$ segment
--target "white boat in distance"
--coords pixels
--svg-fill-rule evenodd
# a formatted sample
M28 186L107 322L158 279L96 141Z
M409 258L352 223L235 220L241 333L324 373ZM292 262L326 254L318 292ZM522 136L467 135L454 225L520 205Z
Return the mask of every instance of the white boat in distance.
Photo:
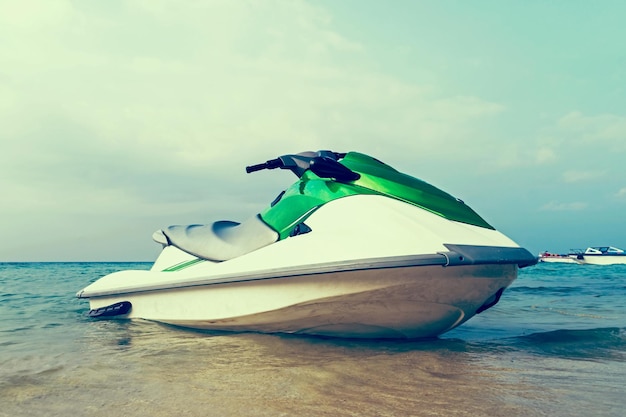
M538 262L547 263L567 263L574 264L578 263L576 259L568 254L557 254L546 251L539 254L538 258Z
M604 265L626 264L626 253L624 250L610 246L596 246L592 247L588 247L585 251L579 250L568 255L579 264Z
M149 271L119 271L101 278L77 293L78 298L89 299L89 315L95 318L143 319L196 329L287 333L366 338L423 338L434 337L452 329L496 304L504 291L516 278L519 269L537 263L537 258L490 225L462 201L421 180L402 173L374 158L357 152L341 153L318 151L284 156L246 168L248 172L278 168L291 170L299 179L276 197L266 209L243 222L223 221L200 225L170 226L156 232L153 237L164 248Z

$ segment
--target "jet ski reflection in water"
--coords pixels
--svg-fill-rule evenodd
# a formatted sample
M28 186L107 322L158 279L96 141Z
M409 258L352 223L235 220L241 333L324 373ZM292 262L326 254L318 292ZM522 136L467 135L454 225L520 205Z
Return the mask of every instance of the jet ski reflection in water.
M152 236L164 249L149 271L126 270L107 275L78 292L77 297L89 299L91 316L150 320L197 329L307 334L341 337L372 338L421 338L434 337L452 329L497 303L504 290L516 279L519 268L535 264L537 258L498 231L460 200L423 181L402 173L372 157L356 152L342 153L319 151L284 156L247 168L247 172L278 168L292 171L299 179L275 199L265 210L243 222L219 221L209 224L166 227Z

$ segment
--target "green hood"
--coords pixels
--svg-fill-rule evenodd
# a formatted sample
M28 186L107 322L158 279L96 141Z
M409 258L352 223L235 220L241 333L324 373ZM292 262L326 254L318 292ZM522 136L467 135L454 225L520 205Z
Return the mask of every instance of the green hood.
M421 180L402 173L374 158L357 152L351 152L338 162L351 170L360 174L360 178L354 181L344 182L319 177L308 169L298 181L288 188L280 198L260 214L266 223L280 234L280 240L288 237L297 225L301 223L317 209L326 203L341 198L357 195L381 195L409 203L447 219L493 230L494 228L460 200L441 190Z

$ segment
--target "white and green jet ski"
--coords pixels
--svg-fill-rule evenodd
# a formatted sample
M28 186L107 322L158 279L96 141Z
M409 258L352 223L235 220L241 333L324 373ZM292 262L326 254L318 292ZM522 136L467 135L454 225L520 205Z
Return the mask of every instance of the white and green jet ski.
M536 257L496 230L462 201L423 181L402 173L372 157L357 152L341 153L318 151L284 156L247 168L247 172L278 168L291 170L299 179L279 196L262 212L243 222L223 221L200 225L170 226L156 232L153 237L164 248L150 270L127 270L107 275L78 292L77 297L89 299L91 317L143 319L198 329L287 333L366 338L419 338L434 337L452 329L497 303L504 290L515 280L519 269L537 263Z

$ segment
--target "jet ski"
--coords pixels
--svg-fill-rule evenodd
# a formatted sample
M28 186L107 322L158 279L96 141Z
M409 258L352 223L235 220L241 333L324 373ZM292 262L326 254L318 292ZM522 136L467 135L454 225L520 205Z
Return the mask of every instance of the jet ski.
M298 180L281 193L262 211L241 222L222 220L204 224L173 225L154 232L153 239L162 246L162 251L149 270L125 270L104 276L77 293L77 297L90 300L89 316L96 318L142 319L195 329L223 331L304 334L334 337L419 339L439 336L496 304L504 291L516 279L519 269L535 264L537 258L493 227L461 200L421 180L401 172L373 157L357 152L340 153L325 150L284 155L246 168L247 172L278 169L290 170Z

